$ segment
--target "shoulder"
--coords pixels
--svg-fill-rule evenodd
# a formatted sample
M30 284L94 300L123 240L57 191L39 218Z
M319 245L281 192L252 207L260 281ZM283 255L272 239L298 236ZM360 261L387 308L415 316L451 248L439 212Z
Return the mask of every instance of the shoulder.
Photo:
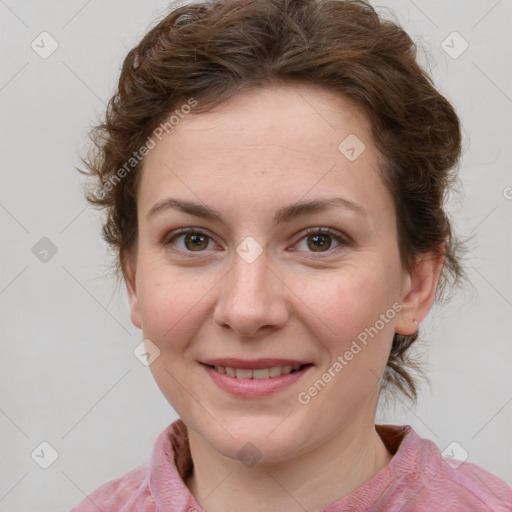
M437 506L439 510L454 511L464 511L462 510L504 512L512 510L512 488L499 478L474 463L461 461L443 456L436 444L428 439L423 439L418 437L416 441L418 448L413 477L415 481L416 496L415 500Z
M460 498L461 502L467 501L468 505L480 506L482 510L492 510L498 512L512 510L512 488L498 477L479 466L473 463L468 462L464 462L458 465L458 461L452 461L442 457L444 464L449 468L443 472L451 483L451 494Z
M184 469L190 467L185 463L189 462L186 439L187 431L183 422L178 419L163 430L156 439L148 462L113 480L106 483L82 499L80 503L68 512L130 512L135 511L154 512L175 498L176 493L184 493L188 491L175 464L175 460L182 463Z
M508 512L512 511L512 488L499 478L473 463L443 456L436 444L428 439L421 438L410 425L399 426L395 425L381 425L376 428L393 457L391 461L370 483L363 487L357 496L360 502L369 504L363 509L375 512L390 512L412 510L416 511L473 512Z
M149 494L145 489L146 465L142 465L119 477L104 484L83 499L80 503L70 510L70 512L120 512L124 506L136 499L141 498L146 494L149 499Z

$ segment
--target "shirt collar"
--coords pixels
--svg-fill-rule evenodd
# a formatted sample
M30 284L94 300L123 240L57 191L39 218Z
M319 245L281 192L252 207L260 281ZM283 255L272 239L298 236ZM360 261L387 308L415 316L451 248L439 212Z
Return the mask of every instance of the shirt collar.
M189 490L185 483L193 468L188 439L188 429L182 420L178 419L167 427L157 438L148 465L146 478L150 492L159 510L172 510L176 512L201 511L201 507ZM376 430L393 457L390 463L380 471L368 482L357 488L353 492L324 509L325 512L335 512L343 510L350 510L350 503L359 507L364 503L369 506L375 503L386 490L391 482L395 483L407 474L416 456L419 437L409 425L400 426L394 425L375 425Z

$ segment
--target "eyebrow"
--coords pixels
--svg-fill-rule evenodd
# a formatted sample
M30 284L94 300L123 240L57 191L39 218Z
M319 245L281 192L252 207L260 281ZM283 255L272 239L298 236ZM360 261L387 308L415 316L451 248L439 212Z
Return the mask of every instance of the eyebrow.
M335 198L318 199L305 202L296 203L280 208L276 213L274 217L274 224L288 222L294 218L309 214L319 212L337 206L353 212L362 216L368 216L367 210L359 204L340 197L334 197ZM226 224L221 214L204 204L173 198L167 198L154 204L146 216L146 221L170 209L175 209L194 216L217 221L221 223Z

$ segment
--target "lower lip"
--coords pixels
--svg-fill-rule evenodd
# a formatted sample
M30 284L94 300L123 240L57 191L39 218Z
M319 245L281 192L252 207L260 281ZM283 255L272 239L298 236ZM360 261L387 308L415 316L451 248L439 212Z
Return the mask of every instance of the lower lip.
M282 390L290 386L307 374L313 367L312 365L304 366L301 370L288 374L266 379L240 379L224 374L218 372L209 366L202 364L203 367L215 384L221 389L235 396L246 398L256 398L269 396Z

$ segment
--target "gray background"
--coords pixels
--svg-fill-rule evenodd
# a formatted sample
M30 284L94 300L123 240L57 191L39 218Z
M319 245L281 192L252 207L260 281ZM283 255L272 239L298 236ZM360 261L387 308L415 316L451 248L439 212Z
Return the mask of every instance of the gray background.
M99 486L146 462L157 435L177 417L155 384L149 371L132 353L143 337L130 322L125 292L115 293L114 280L106 276L109 254L100 237L100 216L82 199L82 177L75 170L89 126L95 123L113 92L123 56L166 11L168 1L0 1L0 35L3 52L0 71L1 153L0 225L2 240L0 275L0 317L2 352L0 367L0 421L2 449L0 467L0 512L65 511ZM419 58L432 72L437 86L455 105L464 126L464 157L460 169L463 191L449 203L458 234L476 236L466 260L473 287L455 297L449 306L434 309L420 329L428 341L420 347L431 378L431 387L423 386L418 406L411 411L406 405L384 407L377 421L411 425L423 436L431 439L443 450L456 440L456 451L465 450L470 460L512 484L511 450L512 412L511 358L512 278L510 267L512 251L511 220L512 216L511 133L512 105L511 0L403 1L374 2L382 11L391 6L402 24L422 47ZM58 49L45 60L30 47L33 40L41 46L40 32L47 31L58 43ZM457 54L463 41L449 35L456 30L470 46L456 59L442 49L444 39ZM46 470L39 467L52 453L41 441L49 442L59 456ZM43 257L47 237L58 250Z

